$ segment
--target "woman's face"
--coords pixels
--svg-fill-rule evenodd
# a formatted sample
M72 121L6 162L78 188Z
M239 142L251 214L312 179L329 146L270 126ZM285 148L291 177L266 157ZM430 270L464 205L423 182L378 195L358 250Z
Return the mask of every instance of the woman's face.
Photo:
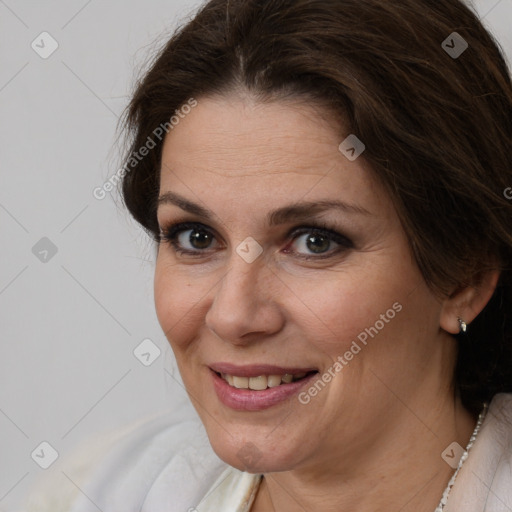
M364 456L364 447L371 447L394 421L418 421L423 409L445 395L453 360L445 358L448 335L438 327L441 304L428 289L412 257L403 230L390 199L372 175L363 155L351 162L337 147L349 134L342 127L320 115L314 105L286 102L258 103L236 96L198 99L198 105L169 132L163 148L158 223L168 240L159 246L155 278L155 300L159 321L174 351L183 382L205 426L215 452L230 465L253 472L285 471L311 464Z

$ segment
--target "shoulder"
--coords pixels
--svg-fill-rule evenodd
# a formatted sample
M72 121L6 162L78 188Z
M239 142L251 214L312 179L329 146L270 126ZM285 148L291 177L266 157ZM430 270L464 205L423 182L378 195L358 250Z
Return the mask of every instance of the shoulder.
M461 469L449 498L446 510L448 512L464 510L466 512L480 512L484 510L495 511L512 509L512 393L500 393L493 398L480 431L467 459Z
M494 433L496 437L503 440L506 438L512 438L512 393L500 393L494 397L490 405L488 413L489 418L489 422L493 424L495 432Z
M161 414L116 431L90 440L72 454L66 457L40 479L27 501L26 508L27 512L89 512L91 508L109 512L146 510L187 510L201 499L215 480L227 467L212 451L203 427L198 419L177 421L167 414ZM156 504L156 508L151 508L151 504Z

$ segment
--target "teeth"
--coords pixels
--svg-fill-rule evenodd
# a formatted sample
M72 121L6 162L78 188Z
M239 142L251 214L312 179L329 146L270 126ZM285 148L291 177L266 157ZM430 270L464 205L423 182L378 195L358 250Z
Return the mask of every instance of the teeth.
M227 381L231 386L234 386L234 379L232 375L228 375L224 373L221 374L221 375L223 379Z
M267 377L267 383L269 388L275 387L281 384L281 376L279 375L271 375Z
M233 386L240 389L248 389L249 385L249 378L247 377L241 377L233 376Z
M267 388L267 377L263 375L263 376L249 378L249 383L248 385L249 389L256 390L263 390Z
M230 385L239 389L264 390L268 388L276 387L284 383L290 383L306 376L306 373L302 373L294 375L289 374L279 375L263 375L256 377L239 377L222 373L221 376Z

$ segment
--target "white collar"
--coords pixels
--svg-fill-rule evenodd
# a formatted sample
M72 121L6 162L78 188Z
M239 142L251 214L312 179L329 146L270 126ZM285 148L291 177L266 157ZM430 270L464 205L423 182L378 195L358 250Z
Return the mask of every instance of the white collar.
M261 480L260 476L241 472L227 465L214 454L200 420L184 421L175 412L173 420L167 414L129 430L117 443L104 443L94 450L85 445L81 456L63 461L63 468L80 489L63 479L59 467L46 475L49 479L43 479L41 488L36 487L26 510L37 512L90 512L92 499L103 512L157 512L183 512L188 510L200 512L248 512ZM497 394L492 400L478 436L458 475L449 497L445 512L510 512L512 508L512 394ZM101 460L86 462L88 453L97 452Z

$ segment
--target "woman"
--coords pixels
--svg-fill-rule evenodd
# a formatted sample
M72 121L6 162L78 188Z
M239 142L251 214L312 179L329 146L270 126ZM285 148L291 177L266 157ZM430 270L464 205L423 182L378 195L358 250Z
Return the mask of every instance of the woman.
M512 510L512 204L505 191L511 186L512 90L510 75L499 49L471 10L459 1L403 0L392 2L377 0L212 0L169 41L137 88L127 113L126 125L133 137L123 170L123 193L126 207L158 244L155 277L155 302L159 321L174 351L183 382L208 436L194 423L149 422L125 438L80 484L80 495L66 510L223 511L493 511Z

